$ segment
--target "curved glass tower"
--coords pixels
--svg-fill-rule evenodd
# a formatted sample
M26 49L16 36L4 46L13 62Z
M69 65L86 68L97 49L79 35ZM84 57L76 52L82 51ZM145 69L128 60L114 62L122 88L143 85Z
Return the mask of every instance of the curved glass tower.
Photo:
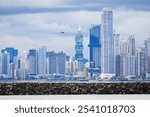
M76 53L75 54L75 58L79 63L79 71L82 71L84 67L84 62L83 64L84 59L83 52L83 35L81 33L80 28L77 34L76 33L75 40L76 44L75 45L75 49Z
M82 36L81 31L78 31L78 32L75 37L75 43L76 41L75 48L76 54L75 55L75 59L79 61L83 61L83 57L84 59L83 54L83 34Z

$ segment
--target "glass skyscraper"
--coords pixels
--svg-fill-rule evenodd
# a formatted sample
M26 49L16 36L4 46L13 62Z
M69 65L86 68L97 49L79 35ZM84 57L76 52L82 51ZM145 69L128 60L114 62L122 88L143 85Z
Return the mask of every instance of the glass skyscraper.
M48 66L47 71L48 69L47 73L50 74L63 74L64 76L65 72L65 68L66 70L65 66L66 58L66 54L62 52L56 53L52 51L53 52L47 52L47 68Z
M46 46L43 46L39 48L38 57L38 73L41 75L45 75L46 73Z
M56 68L57 64L57 54L56 53L52 51L53 52L47 52L47 62L48 60L47 66L48 66L47 70L47 74L56 74L57 72L57 66Z
M102 14L101 25L101 78L107 78L111 77L115 75L114 66L114 45L113 30L113 12L109 10L104 10Z
M0 77L2 74L2 56L0 52Z
M75 37L75 43L76 41L75 47L75 51L76 51L75 55L75 59L79 62L79 71L82 71L84 67L84 62L83 49L83 36L80 30L80 28Z
M9 64L10 60L10 55L6 50L3 54L2 52L2 74L9 76L10 72L10 62Z
M65 72L66 67L65 69L66 58L66 54L63 52L59 52L57 55L57 69L59 74L63 74L64 76Z
M101 33L100 35L101 29L101 25L93 25L90 29L89 34L90 32L89 36L90 35L89 45L88 45L90 49L90 68L100 68L101 66Z
M37 75L38 73L38 53L36 49L30 49L29 52L29 75Z
M10 55L10 63L15 63L15 58L16 58L18 54L18 50L13 48L14 47L8 47L4 49L2 49L2 53L4 53L6 50Z

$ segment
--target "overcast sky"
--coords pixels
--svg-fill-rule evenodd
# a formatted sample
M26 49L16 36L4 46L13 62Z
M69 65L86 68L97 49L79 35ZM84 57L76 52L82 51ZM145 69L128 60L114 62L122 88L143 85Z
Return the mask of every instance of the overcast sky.
M55 50L57 52L62 50L72 57L75 53L74 45L75 45L74 37L78 29L78 26L81 25L81 29L84 36L84 54L87 59L89 54L87 44L88 46L88 33L89 27L93 24L101 24L101 13L103 8L112 8L114 15L114 28L115 32L121 34L121 38L128 38L128 36L133 35L135 36L137 46L142 46L144 40L150 37L150 0L0 0L0 49L12 46L18 48L20 51L27 50L32 47L36 47L37 48L41 46L46 45L49 51ZM59 33L64 30L64 34Z

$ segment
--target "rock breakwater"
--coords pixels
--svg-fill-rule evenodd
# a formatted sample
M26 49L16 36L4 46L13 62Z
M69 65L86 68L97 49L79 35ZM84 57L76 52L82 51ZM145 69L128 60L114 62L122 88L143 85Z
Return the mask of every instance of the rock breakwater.
M71 94L75 95L80 94L150 94L150 83L143 82L131 83L33 83L26 82L24 83L0 83L0 95L67 95Z

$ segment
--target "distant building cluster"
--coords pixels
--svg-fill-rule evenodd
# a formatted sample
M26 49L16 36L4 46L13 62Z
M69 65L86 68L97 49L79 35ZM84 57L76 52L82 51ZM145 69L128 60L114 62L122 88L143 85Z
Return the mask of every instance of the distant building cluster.
M1 50L0 59L0 76L3 80L3 78L15 79L17 80L18 79L22 80L23 79L27 80L28 79L39 79L43 78L56 79L62 79L62 80L67 77L69 80L71 76L72 77L75 79L84 78L84 80L87 75L87 70L85 67L87 61L88 60L84 59L83 52L83 34L82 36L80 29L75 36L75 43L76 41L75 48L75 53L76 51L75 57L72 57L72 58L66 55L66 53L62 52L63 51L57 53L53 51L49 52L48 50L47 52L47 47L45 46L40 47L39 49L31 48L28 52L24 51L19 54L18 55L18 50L12 47L7 47Z
M97 25L92 25L89 31L89 61L84 58L83 51L84 47L83 46L83 36L80 29L75 36L75 56L71 57L67 56L65 52L59 52L57 53L53 51L47 51L47 47L43 46L38 49L32 48L27 52L25 51L19 54L18 55L18 50L12 47L7 47L1 50L0 59L0 74L1 78L27 79L32 79L32 78L36 79L45 78L53 79L57 78L64 79L62 78L69 79L78 79L80 78L93 80L98 79L113 79L117 80L128 79L150 79L150 39L145 40L143 47L136 48L135 41L135 37L132 35L127 38L129 39L122 39L119 34L115 33L113 30L113 12L110 10L103 10L101 17L101 24Z
M62 52L57 53L53 52L47 52L46 47L42 46L44 47L40 47L38 50L34 48L30 49L29 52L28 52L25 51L20 54L22 55L18 55L18 50L17 50L13 48L6 48L2 50L0 57L0 72L1 78L11 78L22 79L35 78L46 77L47 74L65 74L66 54Z
M146 79L150 78L150 39L145 40L144 46L139 48L136 48L135 43L135 39L134 35L130 35L128 39L124 39L120 38L120 34L116 34L113 30L113 12L110 10L104 10L101 17L101 24L99 25L92 25L89 32L90 34L89 41L90 59L89 57L90 63L90 70L91 76L92 78L111 79L118 79L116 80L127 79Z

